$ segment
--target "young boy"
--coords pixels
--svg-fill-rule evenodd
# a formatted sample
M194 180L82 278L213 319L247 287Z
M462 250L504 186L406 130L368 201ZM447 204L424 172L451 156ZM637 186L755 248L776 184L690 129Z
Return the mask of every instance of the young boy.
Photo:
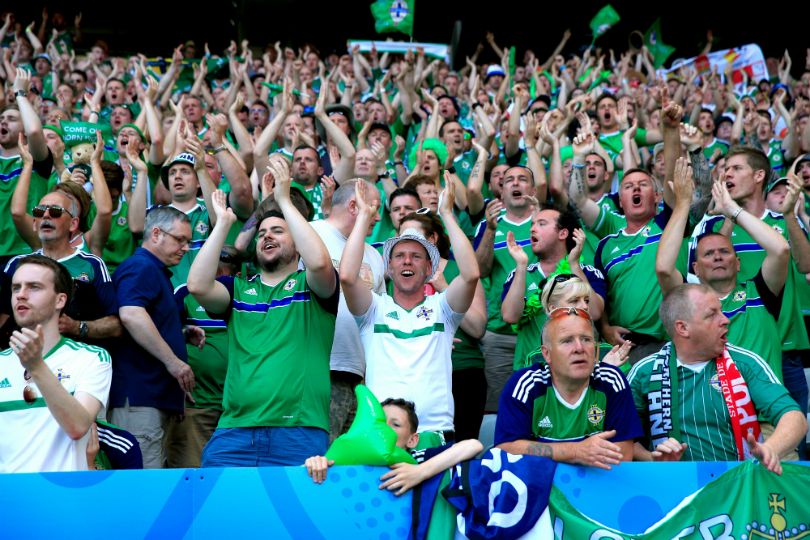
M379 489L387 489L399 496L431 477L465 460L471 459L483 450L482 444L477 439L468 439L452 445L448 445L416 451L411 450L419 443L418 424L414 403L406 400L389 398L381 403L387 419L387 423L397 434L396 446L410 451L418 464L398 463L390 466L391 470L382 476ZM328 467L334 464L333 460L328 460L323 456L314 456L307 459L305 463L308 473L316 483L321 483L325 480Z

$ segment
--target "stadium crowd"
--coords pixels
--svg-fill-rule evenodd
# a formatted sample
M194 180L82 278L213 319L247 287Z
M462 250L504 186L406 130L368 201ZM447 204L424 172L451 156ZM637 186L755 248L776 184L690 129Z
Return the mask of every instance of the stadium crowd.
M741 460L752 456L777 473L782 459L806 458L810 308L810 48L805 69L794 68L789 54L769 60L770 78L751 80L745 70L657 70L646 47L619 53L590 47L574 52L568 30L547 59L527 49L517 59L490 34L458 71L418 47L401 54L359 48L327 53L311 43L257 47L242 41L219 53L186 41L166 59L114 55L104 42L82 42L80 14L71 28L62 13L44 14L41 23L24 27L8 12L0 20L0 230L2 351L0 355L0 472L82 470L87 468L306 465L316 482L325 479L329 443L349 429L356 411L355 387L363 382L382 402L399 447L413 451L426 466L396 467L383 484L400 494L426 477L490 446L604 469L627 460Z

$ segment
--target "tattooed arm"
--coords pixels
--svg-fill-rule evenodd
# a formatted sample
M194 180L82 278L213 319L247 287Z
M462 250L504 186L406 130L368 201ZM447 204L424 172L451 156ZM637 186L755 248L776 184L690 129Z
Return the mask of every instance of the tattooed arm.
M712 199L711 188L712 190L712 181L709 163L704 154L702 148L698 148L697 150L688 152L688 157L693 171L694 185L694 190L689 212L690 223L697 224L704 216Z
M617 465L622 461L631 461L633 457L633 440L620 441L615 443L608 440L616 435L615 429L607 432L598 433L578 442L545 443L526 440L520 440L501 444L497 447L509 453L546 457L558 462L589 466L605 469L610 469L612 465Z
M583 176L585 156L591 151L593 144L593 134L580 135L575 138L572 145L574 153L571 175L571 180L569 186L569 200L579 213L586 226L590 228L594 226L600 213L600 208L596 203L588 197Z

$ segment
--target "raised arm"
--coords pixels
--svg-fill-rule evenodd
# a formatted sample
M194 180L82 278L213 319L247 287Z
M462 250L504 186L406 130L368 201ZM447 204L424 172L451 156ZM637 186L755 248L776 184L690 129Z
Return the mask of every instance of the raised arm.
M766 253L761 269L764 280L771 292L778 294L784 287L789 269L790 249L786 240L773 228L757 217L753 216L731 198L724 181L719 181L714 183L712 190L713 199L715 203L714 209L709 213L716 214L721 214L728 220L736 223L746 231L756 243L763 247ZM795 205L796 192L793 202ZM795 189L794 185L788 189ZM786 199L791 197L790 193Z
M450 283L446 292L447 301L451 309L457 313L465 313L470 306L473 299L480 274L472 246L456 220L453 210L456 186L449 177L449 173L445 170L445 187L440 198L439 214L449 237L452 250L459 268L459 275Z
M494 239L497 226L497 220L501 211L504 207L501 199L493 199L487 206L485 211L486 221L486 225L481 237L477 239L478 244L475 248L475 254L481 276L487 276L491 273L494 257Z
M328 140L332 142L339 150L341 157L339 162L334 168L333 175L338 183L344 182L352 177L354 169L355 157L355 149L351 141L345 133L330 119L326 113L326 92L320 92L315 107L315 116L323 126L326 132Z
M365 246L365 238L369 228L376 218L377 212L377 204L368 202L367 185L362 181L356 181L355 186L355 199L358 210L358 214L353 228L349 236L342 255L339 270L341 287L349 310L354 316L361 316L368 312L372 299L372 292L360 278L360 272Z
M806 231L802 229L796 216L797 202L802 189L803 182L796 176L795 172L788 173L788 194L783 203L782 213L784 214L785 221L788 232L788 237L790 244L790 251L799 272L806 273L810 272L810 241L807 236Z
M33 159L24 140L23 134L19 133L18 146L20 154L23 161L23 167L13 193L11 200L11 209L12 219L18 233L27 244L33 248L39 248L41 245L40 240L34 230L34 221L27 207L33 168Z
M656 257L655 270L658 281L664 296L671 290L684 282L682 274L676 269L676 264L683 239L683 234L688 222L693 189L692 170L685 158L677 158L673 172L675 201L672 213L661 236Z
M235 214L245 220L253 211L253 194L250 179L240 164L227 148L223 148L225 140L225 134L229 122L223 114L216 115L208 115L207 120L211 130L210 140L214 148L214 155L222 172L228 180L231 187L228 201Z
M147 166L138 154L137 145L133 144L128 144L126 150L127 158L132 170L132 181L136 184L129 202L127 218L131 232L135 234L143 233L145 222L147 198L147 192L150 188Z
M231 301L230 295L224 285L216 281L216 275L221 251L231 227L236 220L236 215L226 204L226 194L218 189L212 196L211 206L212 212L216 217L214 226L191 266L187 280L187 286L190 294L206 309L212 313L220 314L225 313Z
M468 213L473 216L477 215L484 209L484 199L482 194L485 172L485 166L488 155L487 149L473 140L473 146L477 152L477 158L475 163L468 178L466 189L467 193L467 203Z
M87 236L89 246L93 254L101 256L110 232L112 217L112 199L101 166L101 161L103 156L104 142L100 130L96 131L97 140L91 156L91 175L93 187L92 195L96 208L96 215Z
M522 247L517 245L512 231L507 232L507 245L509 254L515 262L515 269L512 275L510 288L502 302L501 309L501 314L504 322L511 324L515 324L519 321L524 309L525 305L526 281L527 277L528 257Z
M600 209L596 202L590 199L587 194L582 172L585 167L585 158L593 146L594 134L588 133L589 134L578 135L574 140L572 145L574 154L571 175L571 179L568 192L569 200L580 214L583 221L588 228L593 227L600 213Z
M16 103L18 107L25 134L27 138L28 146L34 162L39 162L47 159L49 151L42 130L42 125L39 117L37 113L26 96L31 87L30 74L25 70L21 68L17 68L16 77L13 84L13 89L16 95Z
M329 298L334 295L338 284L331 258L322 240L304 217L293 204L290 197L291 179L289 170L283 162L271 161L268 167L274 178L274 198L282 212L297 250L306 268L306 279L308 285L318 297Z

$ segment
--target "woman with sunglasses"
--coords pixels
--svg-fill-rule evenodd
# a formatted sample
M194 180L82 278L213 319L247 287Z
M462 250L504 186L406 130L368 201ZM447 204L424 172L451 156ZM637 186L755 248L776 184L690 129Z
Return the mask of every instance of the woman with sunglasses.
M451 357L453 366L452 391L455 403L455 415L454 420L456 440L477 439L481 424L486 396L486 380L484 374L484 358L480 348L479 340L484 334L487 318L485 293L479 280L472 304L463 319L454 339L454 345ZM449 283L459 274L458 266L450 251L450 241L438 216L425 207L407 215L402 219L399 230L415 229L423 234L427 240L436 246L441 256L438 271L425 286L428 294L440 293L447 288ZM392 289L390 281L388 285Z
M541 335L548 313L557 308L579 308L588 311L592 318L597 319L601 316L603 303L602 295L591 286L590 281L599 281L602 277L589 267L580 267L579 260L585 241L585 234L576 228L572 233L574 244L567 257L558 262L556 271L539 283L539 288L524 297L528 281L527 275L528 260L523 251L515 242L514 237L510 235L506 239L511 253L516 259L516 271L504 287L505 295L502 306L505 320L514 318L509 314L520 313L520 319L514 324L517 332L517 342L514 369L518 370L543 360L540 348L542 340ZM624 367L632 342L609 350L601 360L629 371L629 366ZM522 279L515 279L520 268L524 269ZM517 288L512 292L513 281Z

